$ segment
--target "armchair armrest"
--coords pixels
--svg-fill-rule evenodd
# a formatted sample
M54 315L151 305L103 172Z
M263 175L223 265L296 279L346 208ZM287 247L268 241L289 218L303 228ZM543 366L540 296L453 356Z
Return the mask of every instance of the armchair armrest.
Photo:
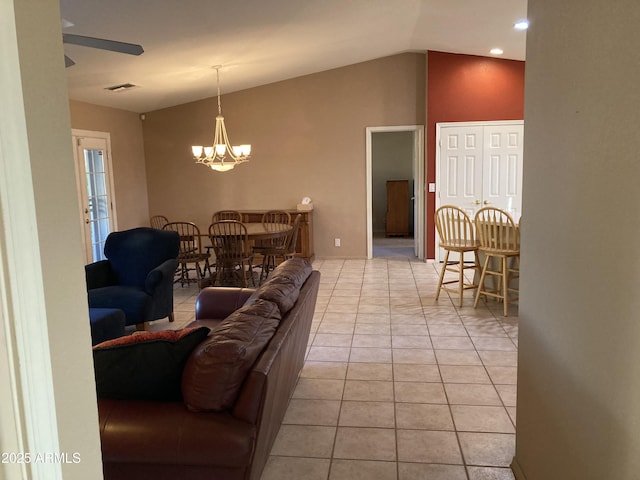
M169 278L168 283L172 284L174 274L178 265L178 261L175 259L168 259L160 265L149 272L146 278L145 285L145 291L149 294L153 296L158 287L167 281L166 279Z
M89 290L109 286L113 284L113 276L110 262L107 260L103 260L86 265L85 266L85 273L87 288Z
M196 301L196 320L209 319L223 319L236 310L243 306L250 296L254 293L255 289L234 287L208 287L201 290Z

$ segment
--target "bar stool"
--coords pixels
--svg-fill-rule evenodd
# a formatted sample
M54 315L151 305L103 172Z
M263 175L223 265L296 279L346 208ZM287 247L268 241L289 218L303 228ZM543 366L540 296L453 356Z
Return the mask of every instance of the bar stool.
M473 307L477 306L480 295L490 296L501 300L504 304L503 308L504 316L508 316L508 301L518 301L518 289L509 286L510 280L517 278L519 271L520 239L519 230L513 219L506 211L493 207L484 207L477 212L474 219L478 241L478 251L485 255L478 288ZM485 279L487 275L493 276L499 280L494 290L485 287ZM511 258L516 265L508 265ZM494 258L498 261L499 265L495 264ZM511 292L516 296L510 296Z
M437 301L441 290L459 294L459 306L462 306L464 289L476 289L477 284L465 282L464 275L465 270L472 269L477 271L479 267L478 254L478 245L474 233L473 223L470 217L464 210L452 205L446 205L437 209L435 213L435 224L440 240L440 245L446 252L439 280L436 296ZM464 256L466 252L474 252L474 264L465 265ZM444 281L445 272L453 272L458 274L457 279ZM458 253L459 257L458 261L449 261L450 252ZM457 288L451 288L446 285L457 283Z

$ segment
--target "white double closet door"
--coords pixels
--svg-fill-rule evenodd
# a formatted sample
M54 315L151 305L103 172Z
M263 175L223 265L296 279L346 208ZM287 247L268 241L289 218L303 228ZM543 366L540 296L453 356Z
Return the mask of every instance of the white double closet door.
M436 208L443 205L454 205L466 211L472 219L481 207L491 206L505 210L518 222L521 215L522 194L523 139L524 121L492 121L490 122L465 122L437 123L436 128L437 153L436 158ZM436 261L444 261L444 250L436 247ZM464 259L473 261L473 256ZM436 234L436 246L439 241Z

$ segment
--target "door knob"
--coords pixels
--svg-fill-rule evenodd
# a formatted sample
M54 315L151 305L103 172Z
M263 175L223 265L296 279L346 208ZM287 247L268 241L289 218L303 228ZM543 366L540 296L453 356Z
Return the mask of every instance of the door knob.
M88 224L90 223L90 220L89 219L85 219L85 223Z
M484 203L484 205L488 205L491 203L487 200L485 200Z
M480 205L482 203L478 200L475 200L474 204L476 205Z

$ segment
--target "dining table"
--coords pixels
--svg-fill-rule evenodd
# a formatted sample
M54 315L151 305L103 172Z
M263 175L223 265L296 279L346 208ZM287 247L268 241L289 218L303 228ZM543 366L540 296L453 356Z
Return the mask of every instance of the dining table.
M292 230L292 226L287 224L270 224L268 228L260 222L243 223L247 229L247 234L250 240L264 240L278 238L286 234Z

